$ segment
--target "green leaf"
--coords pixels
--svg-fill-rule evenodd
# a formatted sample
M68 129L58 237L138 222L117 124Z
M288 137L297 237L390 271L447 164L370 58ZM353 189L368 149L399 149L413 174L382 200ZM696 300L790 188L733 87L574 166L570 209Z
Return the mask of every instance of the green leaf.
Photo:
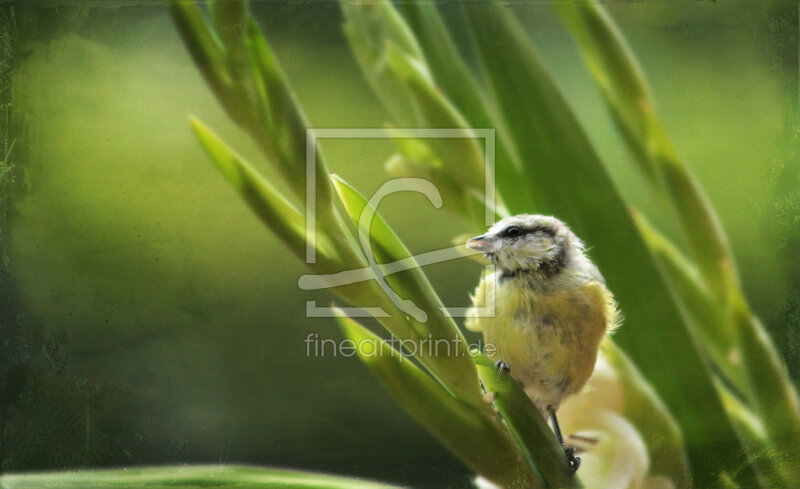
M245 0L223 0L211 2L210 6L215 29L222 41L226 51L226 57L230 73L237 82L243 81L246 75L247 65L247 56L245 48L246 4Z
M400 307L406 314L410 315L420 322L426 322L428 315L413 302L409 297L426 297L428 309L434 309L440 303L429 282L408 250L376 210L380 199L375 203L369 202L354 188L348 184L340 176L333 174L331 178L335 188L349 216L357 228L358 237L362 250L374 272L375 277L381 284L385 292L396 302L402 303ZM381 265L386 262L400 262L404 261L409 269L393 274ZM405 292L402 297L395 293L395 288ZM393 180L392 183L402 183L402 180ZM457 333L456 328L447 333Z
M782 478L778 466L778 461L785 456L778 451L779 449L770 443L761 420L748 408L721 382L717 382L716 386L727 412L735 427L746 450L747 456L756 465L761 487L772 489L790 488Z
M731 467L740 450L737 437L715 393L710 372L702 360L645 244L634 225L625 205L588 139L518 22L505 7L463 5L475 39L479 58L496 101L524 165L525 180L535 187L538 212L560 216L592 247L593 254L611 289L616 294L627 322L616 334L615 339L629 353L684 429L695 482L699 487L711 487L717 483L718 471ZM756 483L751 469L743 473L744 480ZM513 193L514 188L500 188L500 194Z
M656 230L639 211L634 211L633 216L639 231L652 252L663 276L667 282L684 317L711 356L715 364L727 378L731 382L742 392L745 388L741 367L741 355L737 346L736 333L724 310L712 297L697 270L670 241Z
M413 340L444 341L448 344L447 356L437 350L434 355L428 355L428 349L423 347L417 348L418 358L447 389L470 405L476 406L483 402L475 369L470 358L467 343L454 321L442 312L443 305L413 256L376 209L377 202L369 202L355 189L338 176L333 175L331 180L348 214L358 230L363 251L373 254L375 276L385 277L384 291L402 302L406 307L405 313L413 317L408 320L417 332ZM404 262L406 270L394 274L381 264ZM390 325L381 319L394 334L399 334ZM422 309L412 301L421 301ZM407 339L401 334L401 339Z
M234 119L240 118L240 113L231 113L230 109L233 98L231 91L233 87L233 80L231 75L228 71L225 52L222 44L216 35L210 28L197 4L192 0L169 1L168 6L174 22L185 45L195 64L210 87L223 106Z
M352 50L367 80L383 104L402 126L414 126L418 116L408 101L409 95L405 86L389 68L387 62L387 47L390 43L407 55L423 63L423 56L413 34L390 3L383 1L364 3L341 1L340 5L345 18L343 29Z
M630 132L629 144L639 145L640 149L639 155L643 156L647 154L647 149L641 145L643 141L642 134L647 131L646 126L654 121L652 99L643 74L634 57L618 29L602 7L578 2L553 6L579 46L585 62L607 105L615 116L620 128ZM636 161L653 183L657 183L657 171L652 161L645 157Z
M800 446L800 405L795 388L786 371L765 330L756 317L752 315L743 297L735 295L732 302L734 322L739 333L739 341L748 388L749 397L756 413L763 423L767 436L775 450L776 463L788 487L797 487L800 483L800 470L798 470L797 451Z
M431 128L462 129L464 133L455 138L428 138L428 143L442 162L444 169L452 179L467 189L483 190L485 185L484 155L466 121L452 104L437 90L426 72L426 68L417 61L396 48L391 42L387 44L387 61L399 79L403 81L408 89L411 101L419 115L421 125Z
M192 117L191 122L195 135L213 162L227 180L262 221L268 227L300 258L304 258L306 245L304 216L249 164L229 147L215 134L200 121ZM326 258L334 258L336 254L326 237L318 233L317 238L318 251Z
M353 223L357 227L362 249L366 254L372 254L377 265L393 262L404 262L406 270L387 276L394 286L406 291L408 297L425 298L427 309L436 309L443 306L427 278L408 249L378 212L374 204L370 202L340 176L333 174L331 179L340 199ZM454 324L448 334L460 334ZM394 181L402 184L402 179ZM409 191L405 186L402 191ZM426 314L422 320L427 320Z
M460 112L472 128L496 128L498 124L489 111L487 102L474 76L465 63L433 2L400 2L397 6L416 36L423 52L437 88ZM496 130L495 177L500 186L508 187L519 181L521 164L517 155L510 150L506 130ZM528 185L521 185L516 192L503 196L506 205L511 212L516 214L529 212L533 207Z
M362 70L376 93L398 124L406 126L463 130L461 137L434 137L426 141L442 162L442 170L449 178L463 187L463 192L484 193L486 187L485 154L468 121L442 92L431 76L431 71L408 27L388 0L365 4L352 4L348 2L341 2L347 21L345 32ZM496 172L495 177L505 178L510 181L518 181L518 173ZM493 159L495 143L485 147ZM521 191L515 197L518 201L524 198L525 192ZM480 228L484 230L486 223L481 214ZM456 199L455 205L463 204L464 198ZM471 197L469 201L472 205L476 199ZM476 128L488 128L479 124Z
M425 163L417 159L412 159L400 154L394 154L385 164L386 171L391 175L397 178L419 178L433 183L442 197L442 208L454 214L460 214L467 219L471 219L467 209L464 204L464 195L463 188L451 180L448 175L439 168ZM483 215L480 215L480 224L483 225Z
M685 235L712 297L722 306L715 322L729 319L728 310L733 318L713 339L712 347L731 347L722 342L733 340L738 344L745 377L749 386L748 392L780 455L793 451L800 445L797 396L771 342L756 318L751 314L739 287L737 274L728 243L718 219L701 188L688 167L680 161L669 137L655 114L654 103L637 62L612 20L601 6L586 2L558 4L557 10L578 41L584 57L617 124L630 136L626 139L642 166L652 166L675 209L679 226ZM780 465L790 487L797 484L798 468L786 468L786 463ZM720 364L725 366L726 356L717 354ZM742 371L734 379L741 389ZM705 320L706 324L713 324L713 320ZM688 297L683 301L692 304Z
M193 59L224 109L235 122L248 132L267 158L275 164L289 184L295 197L305 198L307 157L306 142L307 121L269 45L253 20L247 16L245 4L242 0L229 0L210 3L217 32L213 31L195 2L179 0L169 4L174 21ZM317 211L323 223L334 222L330 207L332 195L323 157L317 147L315 168Z
M257 95L258 115L252 117L258 123L247 127L253 138L268 158L274 162L289 183L292 190L300 199L305 198L306 194L308 154L307 145L307 132L308 124L305 116L282 70L267 41L252 19L248 19L246 34L246 43L254 66L253 81ZM319 147L315 147L316 156L314 169L317 211L320 215L320 223L331 222L332 192L324 159Z
M581 487L578 478L569 474L570 470L564 450L557 440L547 423L518 382L509 376L499 372L492 361L484 356L480 356L475 362L478 369L478 374L489 398L514 438L525 460L539 479L542 487L551 488L572 488Z
M679 159L671 141L655 113L655 105L637 62L615 25L602 6L589 2L558 3L556 9L577 41L586 62L615 121L622 131L641 167L652 176L651 181L660 184L673 205L680 226L711 292L723 303L728 299L724 296L729 283L738 283L732 256L724 232L703 191L690 171Z
M739 283L735 264L724 231L706 196L693 175L674 155L663 155L659 166L666 187L676 210L678 220L699 268L712 293L723 305L727 300L725 293L732 286L738 287Z
M403 2L396 5L416 37L427 61L427 65L437 85L460 110L470 122L478 127L492 127L493 123L483 96L475 79L464 62L449 33L438 11L435 3L423 2Z
M476 472L508 489L520 488L535 489L542 487L534 474L518 461L519 453L501 425L484 414L487 410L477 410L455 398L386 342L340 312L338 319L345 336L351 341L356 354L411 416L430 431L453 453Z
M683 435L678 424L660 398L627 355L610 340L606 340L603 344L605 355L618 374L623 392L623 408L622 413L635 427L645 440L650 460L650 475L661 475L672 481L677 488L691 488L691 474L685 448Z
M256 467L213 465L202 466L185 466L140 468L113 470L84 470L80 471L12 474L0 475L0 485L5 489L98 489L121 488L173 489L196 489L212 487L217 488L284 489L390 489L399 487L380 483L315 473Z

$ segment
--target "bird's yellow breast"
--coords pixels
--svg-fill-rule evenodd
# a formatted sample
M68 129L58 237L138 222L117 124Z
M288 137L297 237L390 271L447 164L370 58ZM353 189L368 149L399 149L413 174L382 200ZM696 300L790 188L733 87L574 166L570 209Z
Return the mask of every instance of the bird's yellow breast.
M495 274L485 276L479 285L474 298L475 305L484 307L473 309L467 322L467 328L482 331L489 355L494 348L494 358L504 360L511 368L511 375L523 384L527 393L542 410L557 409L563 398L578 391L590 377L595 364L599 344L605 333L612 328L616 320L616 308L611 295L602 283L591 280L564 280L556 287L545 289L526 286L524 280L514 279L503 281Z

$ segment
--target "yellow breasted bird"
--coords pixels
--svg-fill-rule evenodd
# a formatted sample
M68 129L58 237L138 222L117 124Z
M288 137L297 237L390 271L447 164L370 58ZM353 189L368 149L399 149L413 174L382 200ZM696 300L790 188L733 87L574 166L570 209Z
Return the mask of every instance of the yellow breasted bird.
M583 243L563 222L553 217L538 215L518 215L503 219L492 226L486 234L468 240L465 246L484 253L495 266L491 273L484 273L473 297L473 305L468 314L466 328L483 333L485 345L493 345L498 367L506 371L524 387L525 391L545 417L549 416L557 438L564 444L555 413L565 398L580 391L593 372L601 339L617 326L619 318L615 301L598 269L585 254ZM565 447L573 471L577 469L581 459L574 456L575 448Z

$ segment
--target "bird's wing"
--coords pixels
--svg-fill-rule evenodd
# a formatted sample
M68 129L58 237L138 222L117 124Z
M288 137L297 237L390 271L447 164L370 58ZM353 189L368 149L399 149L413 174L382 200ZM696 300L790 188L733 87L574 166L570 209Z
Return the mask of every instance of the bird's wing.
M467 316L465 322L465 326L468 330L479 332L483 330L482 323L486 314L486 308L491 306L495 301L491 300L494 296L495 281L493 275L485 271L474 293L471 297L472 305L467 312Z
M587 296L592 297L598 314L602 314L605 324L605 331L610 335L620 325L622 317L612 293L608 289L603 282L592 280L587 280L582 287L583 291Z

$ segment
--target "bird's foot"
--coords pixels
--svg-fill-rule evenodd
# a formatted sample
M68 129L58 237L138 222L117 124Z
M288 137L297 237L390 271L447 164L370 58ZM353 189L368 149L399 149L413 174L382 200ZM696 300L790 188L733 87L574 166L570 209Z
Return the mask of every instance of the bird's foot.
M509 364L502 360L502 359L497 361L496 361L494 365L498 370L497 378L500 378L501 375L504 374L508 375L510 372L510 368Z
M569 474L570 476L575 474L580 466L582 458L575 456L576 451L576 447L562 445L569 464Z

